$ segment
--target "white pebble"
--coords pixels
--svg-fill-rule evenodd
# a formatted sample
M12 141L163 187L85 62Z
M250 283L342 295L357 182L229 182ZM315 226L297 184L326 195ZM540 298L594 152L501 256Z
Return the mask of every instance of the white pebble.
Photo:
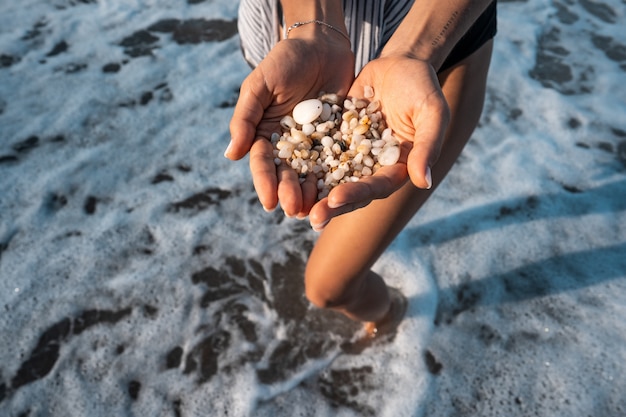
M323 104L320 100L316 99L310 99L301 102L296 105L293 110L293 118L295 122L302 125L313 122L316 119L321 115L323 108Z
M288 130L296 127L296 123L292 116L287 115L281 119L280 123L283 128Z
M278 157L281 158L285 159L290 158L293 152L293 148L291 148L291 150L289 146L284 146L279 152Z
M345 175L345 171L341 168L337 168L332 174L332 178L337 181L341 180L344 176Z
M378 161L381 166L387 166L395 164L399 160L400 154L400 146L385 146L382 150L378 156Z
M302 125L302 131L306 136L310 136L312 133L316 131L316 127L311 123L307 123L307 124Z
M331 148L334 144L334 139L329 136L324 136L321 141L322 146L325 148Z
M393 138L392 132L391 128L388 128L384 129L381 135L382 139L387 141Z
M368 104L367 101L360 99L354 99L354 105L356 109L361 109L366 108Z

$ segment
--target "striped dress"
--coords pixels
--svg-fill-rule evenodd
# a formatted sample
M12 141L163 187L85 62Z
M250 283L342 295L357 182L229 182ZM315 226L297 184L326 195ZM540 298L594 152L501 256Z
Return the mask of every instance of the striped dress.
M413 2L405 0L344 0L343 4L345 20L355 57L355 73L358 73L365 64L377 56L382 48L390 38L408 12ZM278 41L284 38L284 33L280 33L279 27L283 26L279 0L240 0L238 26L244 58L253 66L257 66Z

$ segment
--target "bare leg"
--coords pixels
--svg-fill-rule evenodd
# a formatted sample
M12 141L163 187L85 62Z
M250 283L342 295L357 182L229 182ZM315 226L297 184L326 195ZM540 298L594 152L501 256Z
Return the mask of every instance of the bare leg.
M370 269L378 258L428 198L434 190L420 190L409 182L388 198L374 201L366 207L333 219L322 232L310 256L305 274L306 294L309 300L318 307L334 309L355 320L367 322L378 322L388 313L390 304L388 290L382 278ZM452 68L439 75L441 86L451 111L451 119L439 160L432 170L434 185L439 184L454 164L478 123L484 101L487 74L492 50L492 40L469 57Z

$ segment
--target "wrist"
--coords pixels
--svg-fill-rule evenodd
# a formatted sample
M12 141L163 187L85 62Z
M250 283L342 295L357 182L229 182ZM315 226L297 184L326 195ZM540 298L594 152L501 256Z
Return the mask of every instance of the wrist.
M340 35L350 43L350 39L348 34L340 28L333 26L325 22L315 19L311 19L313 20L302 21L297 22L287 28L285 32L285 39L288 39L290 34L292 30L297 29L302 26L312 24L321 26L321 29L328 29L335 32L335 33Z
M380 56L404 56L428 62L437 70L439 69L455 45L492 0L450 0L445 2L416 2L412 7L382 51Z
M342 32L347 33L343 12L342 0L320 0L316 1L288 0L281 0L285 25L287 28L298 22L302 22L312 20L319 20L341 30Z

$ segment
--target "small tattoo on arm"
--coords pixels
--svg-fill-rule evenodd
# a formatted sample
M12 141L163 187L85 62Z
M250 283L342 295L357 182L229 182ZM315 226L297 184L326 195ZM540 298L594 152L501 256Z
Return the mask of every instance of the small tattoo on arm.
M451 27L453 23L458 19L459 13L458 11L454 11L451 16L441 30L437 36L432 40L431 45L433 46L437 46L442 39L443 38L444 38L446 34Z

